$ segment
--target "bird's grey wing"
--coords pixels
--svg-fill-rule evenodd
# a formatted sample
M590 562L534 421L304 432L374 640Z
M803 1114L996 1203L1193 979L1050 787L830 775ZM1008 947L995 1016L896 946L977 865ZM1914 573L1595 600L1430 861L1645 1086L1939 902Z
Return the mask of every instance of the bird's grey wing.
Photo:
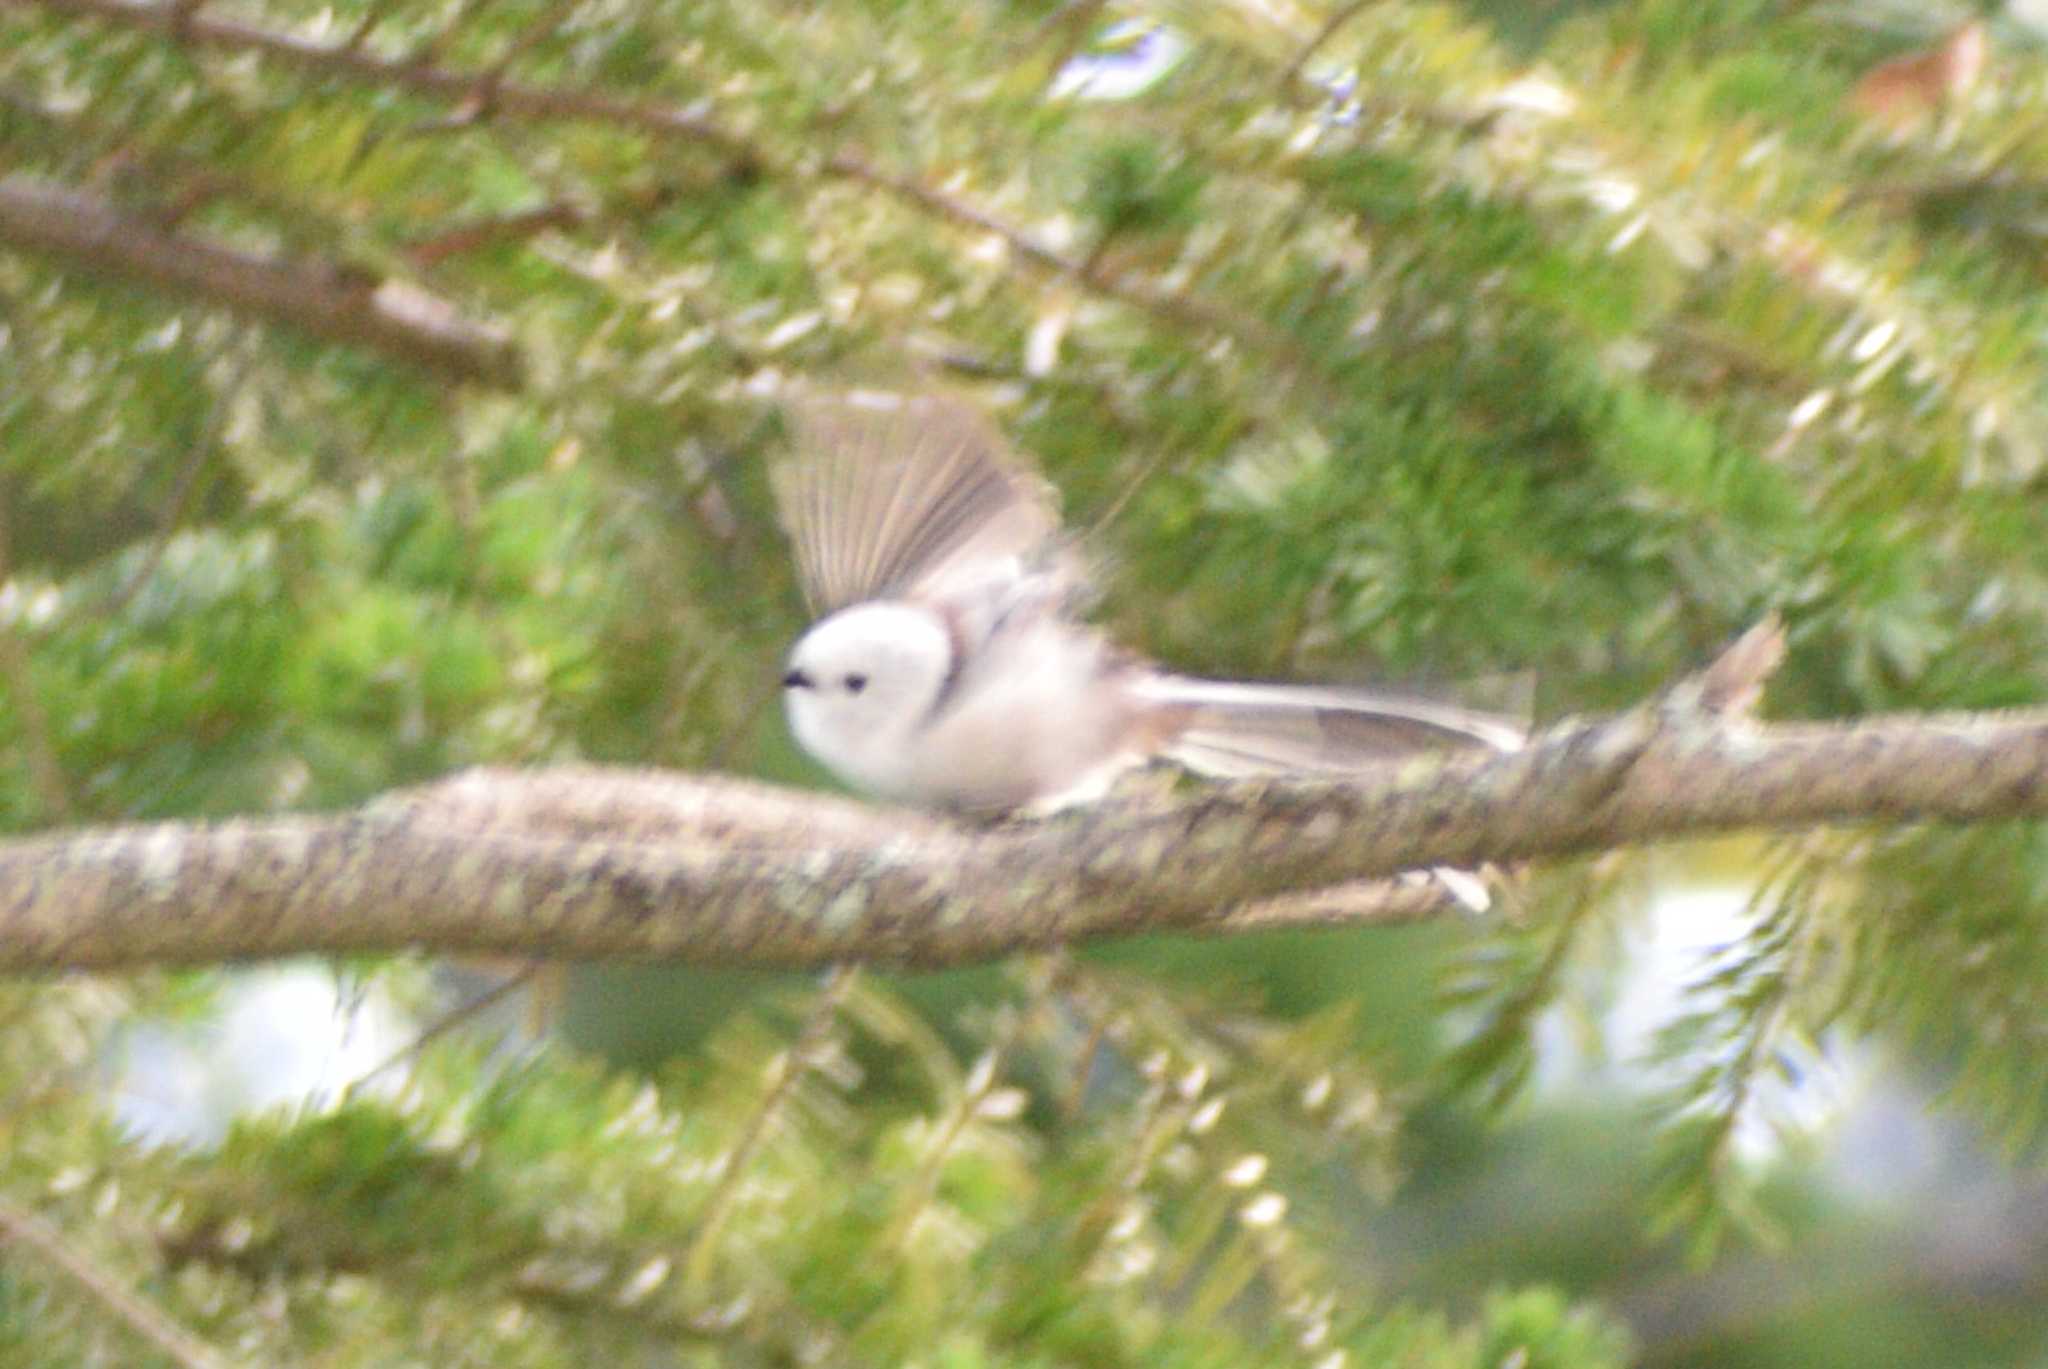
M1133 695L1143 704L1163 711L1176 721L1160 749L1163 755L1199 773L1220 777L1290 774L1335 775L1426 751L1480 748L1508 751L1520 749L1527 729L1508 718L1420 700L1344 688L1223 682L1153 674L1132 683Z
M776 469L776 493L806 596L819 615L866 599L923 595L935 597L1020 570L1053 544L1060 526L1052 490L1016 457L989 419L970 402L953 396L851 391L799 395L788 404L795 431L795 451Z

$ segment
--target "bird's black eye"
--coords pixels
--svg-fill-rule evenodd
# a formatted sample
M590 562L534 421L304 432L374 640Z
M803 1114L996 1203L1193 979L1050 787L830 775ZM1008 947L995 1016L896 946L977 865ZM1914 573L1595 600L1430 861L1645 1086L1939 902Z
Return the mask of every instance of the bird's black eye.
M850 693L858 694L864 690L868 683L868 678L865 674L853 673L845 676L844 685Z
M799 669L792 669L783 676L781 682L784 688L809 688L813 683L810 677L803 671Z

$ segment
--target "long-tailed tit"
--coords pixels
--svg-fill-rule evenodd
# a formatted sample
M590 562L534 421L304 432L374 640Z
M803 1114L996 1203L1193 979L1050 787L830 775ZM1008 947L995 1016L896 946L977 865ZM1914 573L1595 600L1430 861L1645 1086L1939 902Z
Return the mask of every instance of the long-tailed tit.
M1175 675L1118 648L1078 619L1086 585L1078 556L1061 536L1051 491L1015 458L989 422L964 399L856 393L793 400L796 452L777 472L777 492L806 595L819 618L792 649L782 681L789 724L803 747L853 788L916 805L980 812L1051 806L1102 791L1123 770L1159 757L1211 776L1339 774L1429 748L1519 748L1524 731L1506 719L1347 688L1224 682Z

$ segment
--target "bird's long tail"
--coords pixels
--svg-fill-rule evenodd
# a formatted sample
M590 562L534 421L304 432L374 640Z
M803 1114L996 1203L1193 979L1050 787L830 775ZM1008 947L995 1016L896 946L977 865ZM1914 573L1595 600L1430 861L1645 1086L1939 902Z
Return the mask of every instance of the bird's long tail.
M1360 690L1321 687L1234 683L1155 675L1137 687L1140 697L1158 709L1167 739L1160 754L1196 772L1220 778L1294 774L1331 777L1356 772L1423 752L1484 748L1500 751L1520 750L1527 727L1508 717ZM1438 866L1420 878L1433 878L1461 903L1475 912L1485 912L1492 900L1485 880L1476 872Z
M1423 752L1480 748L1512 752L1522 746L1527 728L1507 717L1369 691L1326 687L1235 683L1162 675L1149 678L1138 687L1139 697L1174 720L1163 755L1199 773L1219 777L1297 774L1328 776L1361 770Z

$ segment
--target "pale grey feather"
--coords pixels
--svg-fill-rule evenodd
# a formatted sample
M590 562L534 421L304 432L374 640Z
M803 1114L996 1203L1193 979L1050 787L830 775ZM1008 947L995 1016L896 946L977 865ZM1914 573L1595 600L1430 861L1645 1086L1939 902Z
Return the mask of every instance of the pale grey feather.
M799 396L788 405L795 429L795 451L774 472L778 499L808 603L820 615L867 599L944 596L1000 576L1015 577L1054 547L1060 523L1051 489L1016 459L989 420L966 400L936 395L911 396L854 391Z
M1525 729L1506 718L1433 702L1356 689L1213 681L1168 675L1153 675L1136 680L1130 688L1149 706L1179 713L1180 719L1160 753L1196 772L1222 777L1290 774L1342 774L1424 751L1481 748L1510 751L1521 747Z

